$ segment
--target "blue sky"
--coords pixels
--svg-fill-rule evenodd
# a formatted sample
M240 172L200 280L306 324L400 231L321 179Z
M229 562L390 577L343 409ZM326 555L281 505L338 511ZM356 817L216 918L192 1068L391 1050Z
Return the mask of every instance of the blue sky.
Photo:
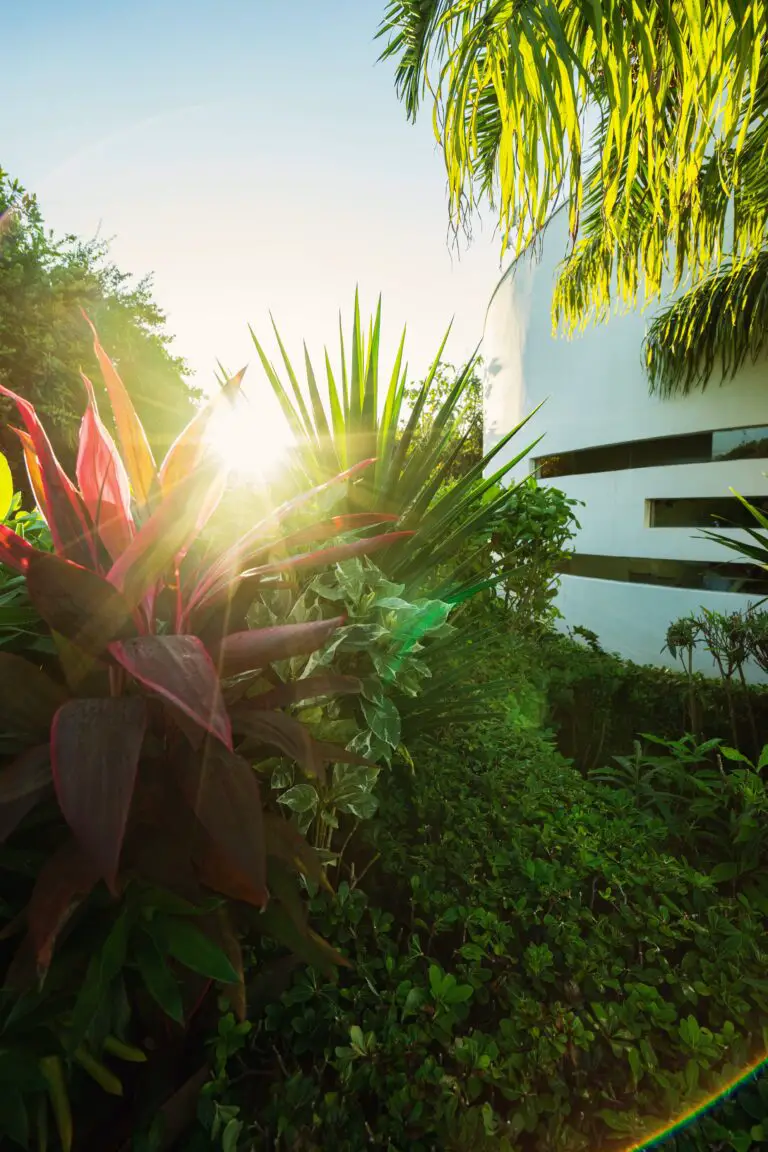
M499 276L500 242L488 224L458 260L446 243L447 210L442 157L435 147L429 110L416 127L409 125L394 92L392 63L375 64L381 46L373 40L386 0L134 0L127 2L38 0L10 7L3 17L0 64L5 96L2 165L38 195L47 221L55 230L114 237L113 256L121 267L137 274L154 271L156 298L167 311L177 350L191 362L203 387L212 381L217 356L234 369L248 360L258 376L246 325L268 334L270 308L288 344L298 355L303 337L314 354L336 337L338 309L349 317L356 282L366 312L383 292L386 351L407 321L412 374L423 372L452 316L456 317L447 357L460 362L481 336L486 306Z

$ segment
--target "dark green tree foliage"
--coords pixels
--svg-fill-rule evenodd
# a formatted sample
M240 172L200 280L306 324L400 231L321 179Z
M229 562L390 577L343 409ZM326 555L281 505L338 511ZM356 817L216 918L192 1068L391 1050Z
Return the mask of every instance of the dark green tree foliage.
M80 311L87 311L114 358L159 457L190 418L196 393L189 385L188 365L169 351L170 338L165 331L165 315L153 300L151 278L135 280L109 260L108 244L99 238L84 241L72 236L57 238L46 228L37 199L0 168L0 382L31 401L42 416L57 451L68 465L72 462L79 422L85 407L85 395L79 376L81 368L101 389L90 333ZM25 475L17 438L5 427L11 408L4 400L0 409L0 448L10 459L17 485L25 485Z
M456 428L440 464L450 456L460 443L454 459L450 461L445 482L454 482L478 464L483 459L483 385L481 373L483 362L479 357L473 365L471 376L466 388L456 405ZM412 440L412 452L428 439L441 409L455 385L460 374L453 365L441 362L437 367L428 396L424 404ZM417 402L423 386L423 380L406 386L404 398L408 416ZM407 415L403 422L403 428L407 422Z

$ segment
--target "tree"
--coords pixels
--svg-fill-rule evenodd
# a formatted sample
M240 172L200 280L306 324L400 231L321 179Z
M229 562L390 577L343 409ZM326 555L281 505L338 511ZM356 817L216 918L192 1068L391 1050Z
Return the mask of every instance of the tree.
M456 429L444 457L454 456L446 471L445 483L453 483L479 463L483 457L483 384L481 376L483 361L479 356L473 363L471 377L455 411ZM440 361L437 367L413 437L411 451L418 449L429 437L436 417L451 393L459 374L452 365ZM423 381L407 386L403 397L407 410L401 419L402 427L406 425L410 412L424 386ZM444 463L444 458L436 462L436 467Z
M198 392L188 386L189 370L183 360L171 354L164 315L153 299L150 277L136 281L109 261L108 244L98 239L83 241L72 236L56 239L45 227L37 200L0 168L0 382L30 400L43 416L56 450L71 468L79 422L86 404L80 369L95 380L98 375L91 334L81 312L83 308L98 327L104 344L116 362L159 457L190 418ZM11 461L17 486L25 477L18 440L5 426L10 410L4 401L0 446Z
M688 277L697 297L680 300L655 330L648 344L654 385L680 387L694 357L685 320L689 305L700 318L702 306L722 294L745 315L731 348L737 360L763 344L765 304L754 310L756 259L765 247L768 221L768 63L766 55L767 0L658 0L645 4L607 0L392 0L378 34L388 38L382 56L396 58L396 89L413 120L427 91L434 106L435 130L445 156L452 225L468 229L481 201L496 207L504 245L521 252L541 232L558 203L568 198L571 242L555 292L553 317L570 330L608 315L614 302L632 303L661 295L665 271L672 271L675 289ZM692 379L705 382L708 359L723 352L711 313L708 345ZM584 145L585 126L590 116L598 122L590 148Z

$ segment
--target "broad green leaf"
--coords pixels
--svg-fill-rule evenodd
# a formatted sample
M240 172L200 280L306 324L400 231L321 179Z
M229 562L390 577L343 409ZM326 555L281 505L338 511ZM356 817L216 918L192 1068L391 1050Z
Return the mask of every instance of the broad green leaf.
M159 947L188 968L208 978L226 984L238 983L238 976L226 954L196 927L184 919L156 916L152 921L148 928Z

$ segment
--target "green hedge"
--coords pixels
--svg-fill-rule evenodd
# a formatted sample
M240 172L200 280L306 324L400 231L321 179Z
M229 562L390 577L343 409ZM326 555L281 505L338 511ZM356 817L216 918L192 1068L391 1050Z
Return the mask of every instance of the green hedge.
M259 1117L256 1147L355 1152L367 1147L401 1151L571 1152L618 1147L691 1105L764 1047L763 1025L768 1024L768 984L762 915L716 891L711 880L668 852L664 825L641 815L625 795L589 783L541 737L490 724L465 738L450 733L442 745L418 751L415 773L397 768L380 791L381 810L353 861L356 875L374 858L361 889L342 882L336 900L320 894L312 901L317 926L354 964L332 979L310 968L294 973L290 987L254 1029L238 1099L243 1117Z
M541 640L533 666L547 697L547 722L555 731L559 750L583 771L608 763L614 755L623 755L632 750L633 739L646 732L665 739L676 739L691 728L687 677L670 669L635 664L608 653L595 650L563 636L552 634ZM694 689L701 739L719 738L733 744L727 695L720 680L696 675ZM738 738L735 745L751 755L753 739L750 721L751 708L762 743L768 740L768 692L765 688L735 684L731 688Z

